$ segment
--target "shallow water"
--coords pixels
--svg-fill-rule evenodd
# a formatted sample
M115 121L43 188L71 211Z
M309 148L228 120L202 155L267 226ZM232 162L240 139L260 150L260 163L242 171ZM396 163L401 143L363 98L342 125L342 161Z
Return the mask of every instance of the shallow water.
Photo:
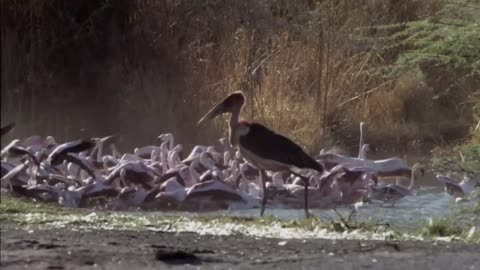
M416 177L414 189L414 195L405 197L395 203L394 207L389 203L376 202L365 204L360 207L357 217L358 221L368 221L377 222L382 224L386 223L400 227L414 228L427 222L432 218L438 219L452 214L459 205L467 206L477 204L479 199L455 203L455 199L450 196L445 192L441 183L436 180L435 173L429 167L429 157L409 154L403 157L410 166L418 162L425 166L425 175ZM167 215L180 216L220 216L259 217L259 209L243 209L241 210L231 210L204 212L199 213L195 212L168 212ZM267 208L265 214L284 219L301 219L305 217L303 209L271 209ZM318 217L330 217L335 218L339 216L332 210L326 210L312 209L311 213ZM346 218L351 213L351 209L347 208L341 208L336 211ZM369 157L377 160L391 157L391 155L384 153ZM398 179L400 184L408 186L411 180L407 178ZM383 180L387 183L395 183L396 178L388 178ZM154 212L153 215L165 215L165 212Z
M446 216L454 211L455 207L455 202L449 195L439 188L435 187L424 187L417 191L417 195L406 197L400 200L392 207L390 203L386 204L379 202L374 202L361 206L357 216L359 220L367 220L382 223L394 224L398 226L414 227L427 221L431 218L437 218ZM265 212L276 217L288 219L303 218L304 214L303 210L277 209L269 209ZM258 216L258 209L250 209L252 210L231 211L227 214L242 216ZM324 217L336 217L337 215L333 210L320 210L314 209L311 211L315 216ZM352 210L343 208L338 210L339 213L346 217Z
M437 219L450 215L460 205L472 205L477 202L473 200L458 203L443 190L442 186L438 185L435 180L429 179L429 181L422 181L423 183L428 182L436 185L416 185L415 190L415 195L405 197L395 203L394 207L389 203L376 202L365 204L360 207L357 215L358 221L369 221L383 224L387 223L399 227L413 228L426 223L431 218ZM228 216L251 217L258 217L259 213L259 209L243 209L241 210L230 210L203 212L199 213L195 212L168 212L168 215L179 216ZM265 214L270 215L282 219L300 219L304 218L304 213L303 209L272 209L267 208ZM318 217L337 217L337 213L332 210L311 209L311 213ZM340 208L336 211L346 218L352 211L347 208ZM153 215L164 215L166 212L154 212Z

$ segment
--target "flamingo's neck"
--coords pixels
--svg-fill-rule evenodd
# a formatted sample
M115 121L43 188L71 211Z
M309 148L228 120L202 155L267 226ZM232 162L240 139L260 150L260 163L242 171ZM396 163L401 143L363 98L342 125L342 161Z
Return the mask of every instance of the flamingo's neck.
M365 155L363 153L363 123L360 123L360 132L359 149L359 153L358 158L360 158L364 159L365 157Z
M363 144L361 148L361 150L359 156L360 159L365 159L368 157L366 157L369 147L369 145L367 144Z
M411 170L411 179L409 187L408 185L408 190L412 190L413 187L415 183L415 179L416 171L418 168L418 166L414 165Z

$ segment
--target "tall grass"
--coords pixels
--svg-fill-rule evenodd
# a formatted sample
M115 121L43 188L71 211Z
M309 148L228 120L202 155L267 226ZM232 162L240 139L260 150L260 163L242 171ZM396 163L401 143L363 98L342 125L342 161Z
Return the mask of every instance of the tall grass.
M174 132L183 144L212 143L225 133L225 118L200 129L195 127L198 118L216 102L230 92L240 89L248 96L244 117L254 119L298 141L312 152L337 144L350 149L357 145L358 123L365 120L368 124L368 141L389 150L409 150L413 141L422 141L429 145L463 138L471 130L473 105L463 93L475 93L473 79L465 79L462 93L447 92L444 100L456 100L443 106L435 103L435 89L441 82L428 79L442 74L433 66L422 66L421 77L413 70L404 70L395 77L386 77L376 71L391 67L407 48L388 49L377 29L383 25L398 25L438 15L444 4L442 0L416 1L311 1L222 1L218 0L198 1L167 0L163 1L90 1L86 2L54 1L9 1L2 2L2 67L2 121L17 121L18 125L15 136L26 136L32 134L51 134L62 139L80 136L96 136L109 133L121 133L125 147L152 142L152 138L162 132ZM453 110L462 110L445 119L445 112Z
M471 102L473 105L473 114L474 124L471 128L472 138L472 142L475 144L480 144L480 91L471 96Z

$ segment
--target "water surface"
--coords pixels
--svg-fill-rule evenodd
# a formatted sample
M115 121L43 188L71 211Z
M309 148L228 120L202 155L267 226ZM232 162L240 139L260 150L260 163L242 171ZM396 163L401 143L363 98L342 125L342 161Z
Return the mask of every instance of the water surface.
M409 165L413 165L416 161L426 166L425 175L417 177L414 188L415 195L405 197L397 201L393 207L391 203L376 202L365 204L360 207L357 217L361 222L366 220L381 223L386 223L400 227L407 227L412 228L427 222L432 218L437 219L451 215L459 205L470 206L479 201L472 200L458 203L444 191L442 184L435 179L435 173L429 167L429 158L422 156L409 155L406 159ZM168 215L189 216L217 216L221 215L247 217L259 217L259 209L247 209L245 210L229 210L205 212L168 212ZM299 219L304 218L304 213L303 209L267 209L265 213L281 219ZM316 216L321 217L337 217L337 213L332 210L311 209L311 213ZM383 180L387 183L393 183L398 180L400 184L408 186L411 180L407 178L399 179L391 178ZM347 208L340 208L336 210L346 218L351 212L351 209ZM370 158L380 159L390 157L386 155L378 155ZM164 215L164 212L155 212L154 214Z
M453 213L458 205L440 186L422 186L416 189L415 195L405 197L395 203L394 207L389 203L376 202L365 204L360 207L357 217L361 221L369 221L381 223L388 223L400 227L408 227L412 228L423 224L432 218L438 218L445 217ZM259 209L246 209L244 210L227 210L204 212L199 213L197 212L153 212L154 215L192 216L227 216L250 217L259 217ZM265 214L273 216L282 219L300 219L304 218L304 213L303 209L275 209L267 208ZM331 217L335 218L338 214L332 210L311 209L311 213L318 217ZM349 208L340 208L336 211L346 218L351 211ZM459 204L467 205L471 205L474 201L466 201Z

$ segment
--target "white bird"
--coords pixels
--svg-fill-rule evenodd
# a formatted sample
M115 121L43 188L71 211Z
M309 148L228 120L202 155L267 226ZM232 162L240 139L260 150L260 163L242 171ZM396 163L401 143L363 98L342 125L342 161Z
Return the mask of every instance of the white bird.
M167 134L162 134L156 138L160 139L163 144L163 142L167 143L168 150L172 150L174 147L174 138L173 134L169 133L165 133Z
M174 168L181 163L180 154L183 148L181 144L180 144L176 146L171 150L169 152L167 158L167 162L170 169L173 168Z
M332 168L337 165L341 164L347 168L363 167L367 167L377 172L380 177L395 176L411 176L411 170L407 164L404 160L396 157L387 159L377 160L362 159L343 156L338 154L328 153L326 154L322 154L317 157L317 161L325 164L327 168Z
M187 164L188 163L192 162L192 161L197 159L201 156L199 155L207 151L207 146L198 145L194 147L186 159L184 159L181 163Z
M149 145L151 146L146 146L134 149L134 154L138 156L138 157L145 158L151 157L153 151L159 150L161 149L157 146Z
M28 192L32 193L39 197L43 199L49 200L50 199L57 200L59 204L66 205L64 206L72 207L76 208L80 206L80 204L82 197L82 192L77 190L73 189L62 190L61 188L44 184L37 184L27 188ZM44 198L44 194L48 194L49 197Z
M114 143L117 138L115 135L111 135L101 138L92 138L92 142L93 140L95 144L95 146L92 150L92 156L96 151L96 160L99 164L100 163L102 162L102 158L103 150L105 144L111 144L109 145L113 146L112 151L112 153L114 148L115 150Z
M423 176L424 172L424 168L421 164L417 163L412 167L410 181L410 185L407 187L399 184L377 185L371 186L373 194L372 193L372 198L378 200L385 201L390 201L394 202L404 197L412 194L412 190L415 184L415 180L416 174L417 169L420 169Z
M367 159L367 154L370 149L370 145L368 144L363 144L363 145L360 152L359 157L359 158L364 160Z
M207 205L220 205L220 207L229 207L229 203L234 202L246 203L245 196L227 184L222 181L214 180L216 179L197 184L187 189L185 200L187 202L195 203L199 209L203 209Z
M474 180L475 179L464 180L460 182L456 180L446 176L442 175L436 175L437 180L443 184L444 186L445 191L451 196L456 197L454 198L462 197L469 194L474 190L476 186L480 186L479 185L478 181Z
M154 199L157 194L158 194L159 190L158 188L153 188L148 191L146 191L142 189L138 189L137 187L128 186L120 190L117 197L127 204L129 206L133 206L137 207L146 202L148 202Z
M361 159L365 159L366 157L364 153L363 152L364 141L363 138L363 128L365 124L364 122L360 122L360 132L359 149L358 158Z
M15 146L19 145L20 141L19 139L16 139L12 141L6 146L1 150L0 156L3 160L6 157L10 149Z
M160 192L155 196L155 200L159 202L169 202L180 203L184 201L187 194L186 188L177 181L176 178L170 178L162 184L161 184L160 188Z
M29 176L25 173L27 168L28 168L28 164L24 162L22 162L14 167L9 169L7 173L6 174L2 176L1 181L2 186L21 185L27 184ZM5 162L2 162L2 170L4 166ZM13 182L11 181L15 179Z
M43 149L47 149L48 150L57 145L57 144L55 140L52 136L48 136L45 138L43 138L37 135L38 136L32 136L21 141L19 145L24 147L26 148L33 153L37 154L36 153L43 150Z

